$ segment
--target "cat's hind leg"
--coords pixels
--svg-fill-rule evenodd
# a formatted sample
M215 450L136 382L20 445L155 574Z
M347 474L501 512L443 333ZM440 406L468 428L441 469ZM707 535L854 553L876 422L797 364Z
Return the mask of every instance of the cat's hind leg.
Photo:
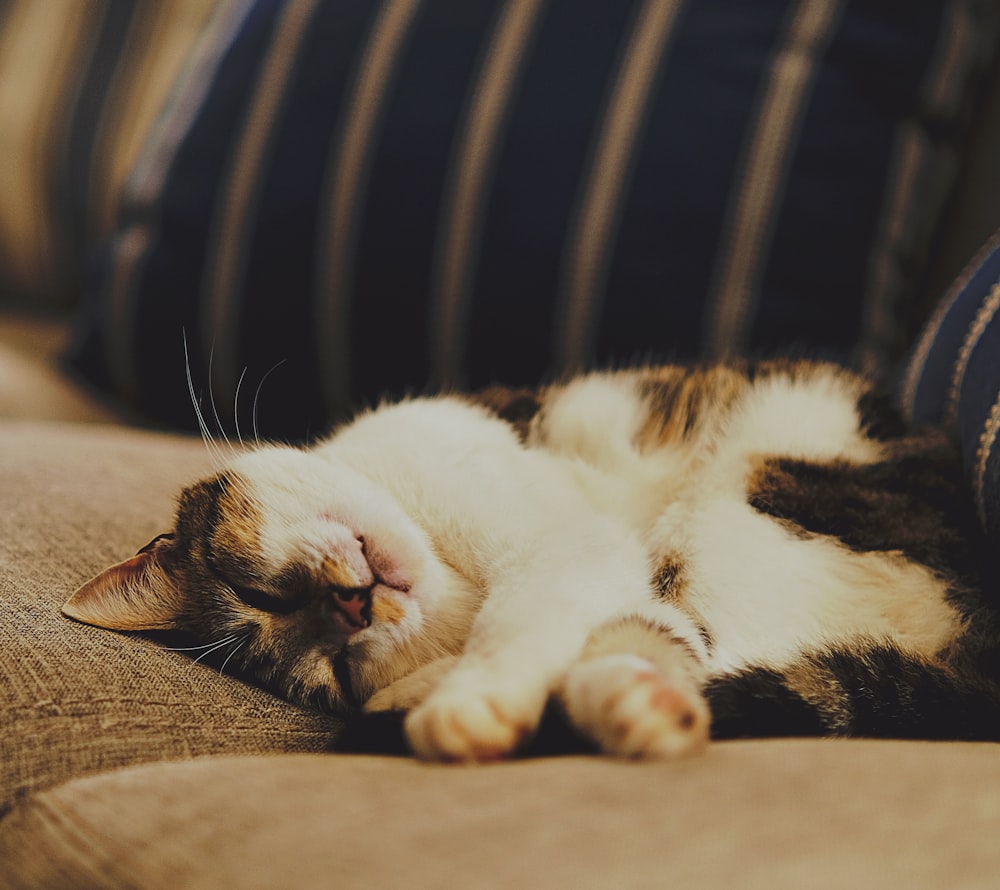
M708 707L702 692L703 679L699 661L687 643L662 625L641 616L620 619L596 631L579 659L567 673L557 697L571 725L605 753L628 758L671 758L699 752L707 743L711 721Z

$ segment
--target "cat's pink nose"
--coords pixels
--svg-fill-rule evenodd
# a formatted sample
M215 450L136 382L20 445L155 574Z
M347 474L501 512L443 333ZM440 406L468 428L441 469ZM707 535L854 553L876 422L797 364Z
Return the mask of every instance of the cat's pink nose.
M338 622L343 630L350 634L355 633L371 625L371 588L342 588L334 587L331 592Z

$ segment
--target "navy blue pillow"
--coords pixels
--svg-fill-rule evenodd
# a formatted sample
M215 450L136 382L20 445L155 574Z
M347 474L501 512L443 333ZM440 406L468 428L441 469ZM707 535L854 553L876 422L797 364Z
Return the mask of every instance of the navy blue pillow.
M1000 544L1000 235L999 231L963 271L928 323L910 361L902 386L902 406L905 414L912 422L941 424L953 432L959 440L981 519L993 541Z
M527 383L595 364L658 359L716 358L799 345L875 365L901 350L895 316L910 294L949 182L968 96L996 45L996 11L975 0L856 0L261 0L223 4L134 173L114 236L97 263L71 359L76 370L163 421L190 426L184 339L198 393L211 389L224 425L296 438L320 432L330 420L381 395L496 382Z

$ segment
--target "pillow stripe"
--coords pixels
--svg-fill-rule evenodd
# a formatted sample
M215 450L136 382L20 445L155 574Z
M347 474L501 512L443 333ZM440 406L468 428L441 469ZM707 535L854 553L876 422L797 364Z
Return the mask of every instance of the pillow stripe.
M512 94L519 84L523 60L544 5L543 0L509 0L501 8L470 96L445 191L433 278L429 351L431 358L431 386L467 386L464 374L470 292L481 241L484 210L493 181L493 173Z
M919 127L909 122L901 127L891 163L886 209L879 226L878 242L903 244L907 250L915 251L931 237L931 221L916 211L918 202L941 191L941 185L934 174L937 163L955 164L955 159L937 157L947 151L929 141ZM959 113L964 100L963 86L975 66L983 64L977 44L978 39L968 8L957 2L945 9L940 29L945 38L929 68L918 104L942 116ZM877 251L872 254L872 269L865 287L862 336L857 351L859 366L870 371L879 371L884 361L881 357L899 351L900 329L894 312L892 295L905 286L897 252ZM944 193L937 200L944 200Z
M920 336L904 375L900 396L900 407L905 418L912 423L940 422L943 417L948 388L952 379L950 357L958 351L978 307L967 298L968 293L985 292L1000 279L1000 231L997 231L965 267L938 305ZM949 362L947 368L937 367L944 359Z
M966 334L954 364L943 413L943 423L948 426L953 426L957 421L961 390L973 355L988 327L994 319L1000 306L1000 280L990 290L976 313L975 317Z
M1000 317L995 317L985 324L967 360L954 421L950 428L956 433L962 444L963 456L970 471L976 466L979 441L1000 387Z
M937 60L930 65L925 91L926 101L931 107L940 108L943 112L956 113L960 111L965 99L962 83L970 65L980 63L980 50L970 9L963 3L953 2L944 9L940 31L947 39L938 47Z
M113 157L114 144L105 144L101 153L94 151L102 111L107 103L101 98L87 104L83 77L70 76L69 72L89 74L99 67L94 60L100 57L104 29L103 20L117 17L130 20L135 16L131 9L115 16L109 4L96 5L91 14L70 16L64 24L73 23L72 30L64 33L65 44L59 53L63 73L52 79L52 106L40 105L37 131L39 138L33 151L43 176L33 185L37 192L35 214L43 210L48 231L39 259L42 267L34 274L50 276L55 290L67 297L80 287L74 277L79 271L78 260L99 235L110 230L109 225L100 230L95 224L92 195L101 195L100 188L111 189L112 181L99 181L101 166L94 157ZM71 165L70 149L75 144L86 145L87 164L75 170ZM122 41L118 38L110 51L112 55L118 51Z
M96 185L89 197L93 222L90 243L95 244L113 228L121 196L119 186L125 183L147 141L149 133L162 108L162 101L170 94L187 59L190 49L213 12L213 4L195 0L159 0L155 3L124 3L108 0L107 25L123 15L123 10L131 10L131 16L124 24L124 39L116 56L99 118L95 122L92 175Z
M500 379L525 382L556 373L562 333L555 328L565 316L567 266L574 222L578 221L602 125L609 112L612 89L644 0L588 4L588 17L582 22L578 2L550 0L522 69L523 84L507 120L502 149L498 154L472 289L475 298L468 314L466 354L468 379L475 385ZM613 300L604 303L606 313L615 305ZM659 169L665 168L662 154L657 157ZM655 112L645 125L656 124Z
M567 249L563 287L557 303L556 340L554 345L555 371L564 373L580 369L594 361L596 328L606 284L607 269L625 194L631 179L632 155L638 144L637 136L648 113L650 96L667 51L681 3L674 0L647 0L635 18L615 80L588 172Z
M699 0L683 9L671 52L665 60L635 162L610 263L597 345L597 362L698 358L709 306L706 300L716 273L723 224L745 155L743 148L753 127L759 97L787 16L788 0L726 5L718 0ZM706 50L706 35L710 35L711 50ZM719 28L720 18L725 18L729 25Z
M832 1L799 0L792 10L783 41L776 49L760 102L760 114L749 144L740 182L733 191L735 202L727 214L719 278L710 291L704 347L706 353L716 359L745 353L749 340L751 319L755 316L760 295L760 282L794 153L796 140L817 72L818 61L832 38L843 3Z
M447 187L470 96L470 85L475 83L504 0L425 0L401 55L394 87L387 95L380 132L371 157L373 174L366 195L367 203L354 253L349 323L353 374L352 400L363 403L386 391L399 393L426 387L431 371L428 330L434 304L433 281Z
M941 124L950 119L946 109L927 107L923 92L929 63L937 61L941 44L951 38L944 32L945 12L953 3L907 5L909 23L906 41L895 46L893 74L885 69L886 49L879 36L891 34L904 7L850 0L845 7L837 33L826 50L823 76L818 79L793 164L794 191L787 193L760 291L765 296L753 326L753 341L760 350L772 349L789 339L807 344L823 341L840 356L851 355L863 335L864 307L875 254L889 255L894 263L903 292L914 292L927 243L883 242L880 228L896 174L891 164L900 133L910 126L919 127L928 143L943 146L951 142ZM937 216L925 214L928 204L936 206L955 169L940 149L933 159L934 183L913 181L920 191L921 225L934 226ZM870 128L865 151L857 152L856 131L827 125L846 101L855 109L857 125ZM802 231L801 219L818 205L843 212L842 225L832 224L833 216L815 215L811 234ZM980 39L996 40L995 23L983 18L984 4L964 4L981 19ZM979 71L982 55L975 52L969 71ZM885 108L896 108L900 113L894 121L884 117ZM894 308L902 309L897 288L889 298ZM810 279L800 274L802 269L824 270ZM897 351L906 347L910 334L897 341ZM886 369L887 355L878 355L879 368Z
M1000 542L1000 457L997 443L1000 438L1000 232L997 232L962 273L929 323L915 350L900 393L905 414L918 423L941 423L959 445L979 517L995 546Z
M99 219L108 220L96 211L101 188L107 189L111 186L105 177L99 185L95 178L100 175L98 160L109 148L106 140L99 151L97 145L99 133L107 134L109 123L105 112L115 79L118 75L120 48L125 45L135 14L134 6L105 2L91 13L91 33L82 41L77 63L72 63L83 75L72 79L70 86L76 93L68 112L68 131L62 161L66 174L67 189L56 189L62 194L62 205L56 212L69 221L68 240L62 262L72 265L72 256L81 254L86 245L96 243L101 235L111 230L110 224L101 229Z
M978 440L974 478L974 493L980 520L994 541L1000 538L1000 485L996 485L996 480L1000 480L1000 450L996 446L1000 430L1000 389Z
M73 70L75 50L89 30L89 20L82 3L67 7L56 28L47 24L54 11L42 4L19 3L8 12L8 29L0 34L0 83L17 83L19 88L0 91L0 120L10 122L0 135L0 151L14 162L0 164L0 192L3 196L3 207L0 211L0 251L10 244L13 256L0 256L4 269L17 273L15 284L20 288L29 289L33 280L46 280L51 276L47 265L56 247L57 230L54 219L39 205L49 200L49 184L52 146L58 144L57 130L64 123L67 83L59 75L23 77L21 72ZM22 39L26 32L31 40Z
M235 393L239 370L239 319L244 308L242 300L247 272L248 257L266 178L264 174L280 130L280 122L293 85L294 68L300 57L299 50L318 8L319 0L289 0L276 20L274 35L267 51L223 186L222 205L211 234L203 293L207 295L201 320L203 346L211 346L217 357L218 385L223 393Z
M894 257L885 253L873 257L872 267L867 277L862 309L863 317L862 335L855 352L859 366L869 373L876 373L882 370L880 356L884 356L891 349L898 334L891 295L904 285L899 267ZM917 203L917 196L927 194L918 185L920 171L928 162L926 148L919 133L913 132L907 133L904 127L897 140L890 163L885 207L878 224L878 237L887 243L909 244L914 234L908 225L913 203Z
M180 144L208 97L225 52L231 47L251 10L254 0L224 0L215 4L211 15L198 35L189 58L177 75L174 87L168 94L163 112L150 127L146 141L138 154L127 184L126 198L132 202L154 202L164 185L170 166L175 160Z
M93 249L111 232L129 169L193 40L213 7L202 0L161 0L155 3L93 0L55 4L29 0L5 0L0 7L0 192L0 291L25 305L65 308L78 297Z
M153 126L124 189L125 206L139 207L144 211L123 220L120 230L105 249L115 257L114 273L105 285L107 297L94 317L83 316L70 349L80 355L81 369L101 379L97 357L101 358L113 386L130 402L139 402L144 391L142 376L137 364L144 349L140 339L142 311L148 306L143 290L144 276L153 252L163 234L160 223L165 183L188 128L208 99L213 80L226 50L237 35L251 9L251 0L228 0L215 6L192 56L180 75L167 103L168 113ZM161 329L179 331L182 326L163 325Z
M245 275L246 291L237 320L238 357L253 380L277 364L281 366L267 385L295 394L292 399L282 398L277 405L268 397L268 424L281 423L282 412L296 412L298 419L313 429L327 424L322 379L323 344L332 345L320 330L318 279L328 245L320 240L325 213L323 189L335 174L330 168L351 101L352 76L356 75L360 51L366 47L382 5L355 1L318 4L311 24L301 38L298 61L282 116L298 123L294 127L280 123L274 148L261 175L264 185L261 199L266 210L250 233ZM348 293L343 305L347 310L336 322L338 329L352 325L353 303ZM352 348L345 357L354 365L354 342L349 338ZM304 415L297 406L304 402L310 407ZM220 390L226 397L233 398L233 391Z
M402 48L411 31L414 18L420 8L418 0L390 0L382 8L368 35L357 69L352 76L344 119L337 126L337 133L323 179L326 184L321 189L317 282L314 299L316 306L316 349L318 354L323 398L330 416L340 416L349 409L351 401L351 341L349 335L349 302L353 287L354 256L364 207L363 199L367 190L372 145L377 138L385 106L385 98L398 73Z
M190 416L179 335L186 328L195 380L209 380L219 401L232 406L244 374L254 383L284 359L262 396L261 432L298 438L320 430L334 416L379 397L446 385L533 382L575 366L781 348L798 343L845 357L867 323L874 341L912 277L951 171L946 150L964 123L947 109L956 78L964 96L980 69L962 51L970 34L980 44L996 34L984 26L953 36L940 32L957 3L978 23L990 21L975 0L933 0L911 7L847 0L341 0L251 0L249 11L226 48L182 137L171 143L177 103L158 127L159 160L143 157L139 169L159 170L157 189L131 188L92 300L77 367L134 381L128 391L171 423ZM894 293L873 303L871 288Z

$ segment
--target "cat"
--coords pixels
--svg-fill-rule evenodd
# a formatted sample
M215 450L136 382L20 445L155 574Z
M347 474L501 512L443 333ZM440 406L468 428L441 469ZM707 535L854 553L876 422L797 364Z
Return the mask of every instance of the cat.
M516 754L528 742L551 706L593 748L620 757L670 758L696 753L713 737L780 735L999 738L1000 623L983 574L983 543L957 455L940 431L907 431L870 382L830 363L778 360L689 367L667 365L594 372L532 391L494 387L478 394L405 398L364 412L309 448L264 444L234 455L217 473L181 492L174 529L78 589L62 610L77 621L122 630L181 629L228 652L227 661L297 703L339 713L405 712L405 740L421 758L484 762Z

